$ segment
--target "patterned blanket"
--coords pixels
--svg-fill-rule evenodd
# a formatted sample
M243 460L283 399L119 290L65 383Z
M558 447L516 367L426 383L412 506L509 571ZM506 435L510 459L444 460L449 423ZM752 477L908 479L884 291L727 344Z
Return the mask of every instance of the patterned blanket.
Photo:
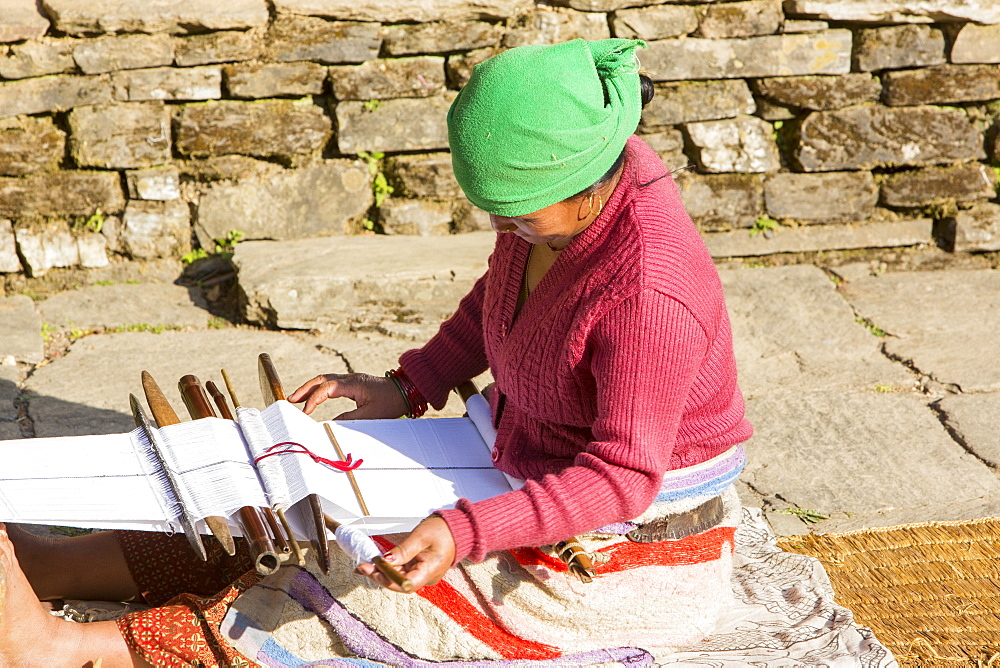
M537 549L498 553L480 564L462 564L438 584L408 596L385 591L352 574L351 563L336 564L330 577L313 567L285 567L239 597L227 615L221 630L240 654L263 666L422 666L426 665L511 666L672 665L726 667L811 665L880 667L897 665L889 651L867 630L856 625L849 611L837 605L823 567L813 558L782 552L758 510L740 507L733 493L726 493L727 519L718 527L684 539L688 544L670 553L688 555L671 563L639 563L630 544L611 538L597 553L604 553L594 583L582 584L563 573L559 562Z

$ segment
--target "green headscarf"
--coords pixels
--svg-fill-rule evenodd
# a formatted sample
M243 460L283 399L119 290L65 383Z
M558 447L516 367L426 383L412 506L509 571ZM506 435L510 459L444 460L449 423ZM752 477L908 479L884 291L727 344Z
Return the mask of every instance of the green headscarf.
M477 65L448 112L449 140L456 179L471 203L490 213L511 217L528 214L570 197L591 186L611 168L638 125L642 105L636 49L646 44L640 40L610 39L589 42L579 39L555 45L531 45L510 49Z

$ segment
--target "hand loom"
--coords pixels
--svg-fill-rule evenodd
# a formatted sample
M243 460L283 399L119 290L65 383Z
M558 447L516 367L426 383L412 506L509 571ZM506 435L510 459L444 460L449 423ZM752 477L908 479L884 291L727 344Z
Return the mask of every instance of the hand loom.
M495 437L486 400L476 392L468 399L468 417L409 420L366 420L317 422L284 399L279 384L277 399L261 411L235 403L235 420L202 416L214 414L210 406L192 409L192 421L153 425L151 420L128 434L43 438L0 441L4 466L0 476L0 521L92 528L175 532L188 528L193 547L211 529L224 545L226 523L232 535L247 535L247 511L278 512L293 540L315 540L319 528L323 544L332 529L340 545L352 539L344 531L364 536L409 531L434 510L451 507L462 497L476 501L508 492L522 483L493 469L490 453ZM144 386L152 408L159 388L144 374ZM185 404L192 400L195 379L186 377ZM145 412L133 396L133 411L139 425ZM363 547L361 557L370 562L378 555ZM268 522L273 537L283 541L275 523ZM285 513L294 506L307 506L305 513ZM284 551L271 545L271 553Z

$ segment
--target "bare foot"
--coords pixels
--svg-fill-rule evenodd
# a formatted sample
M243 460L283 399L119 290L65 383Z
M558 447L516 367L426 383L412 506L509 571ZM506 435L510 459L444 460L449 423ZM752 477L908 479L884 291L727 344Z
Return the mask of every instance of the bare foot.
M114 622L104 622L89 624L74 624L52 616L43 609L19 563L5 526L0 522L0 640L0 666L16 666L26 668L55 666L91 666L101 660L103 667L144 665L130 653Z
M39 640L59 630L54 626L62 622L43 610L17 560L13 546L7 534L6 527L0 524L0 574L2 578L2 608L0 612L0 664L12 666L30 666L41 661Z

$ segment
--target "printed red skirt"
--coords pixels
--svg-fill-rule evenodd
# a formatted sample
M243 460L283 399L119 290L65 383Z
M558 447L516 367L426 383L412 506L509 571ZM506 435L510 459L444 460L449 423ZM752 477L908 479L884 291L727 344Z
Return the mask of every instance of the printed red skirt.
M183 535L168 535L152 532L115 531L134 580L147 603L157 607L127 614L117 620L118 627L131 649L154 666L220 666L245 668L256 665L237 653L219 634L219 626L231 603L244 591L260 581L244 541L237 539L237 555L230 557L214 540L205 539L208 562L199 561Z

